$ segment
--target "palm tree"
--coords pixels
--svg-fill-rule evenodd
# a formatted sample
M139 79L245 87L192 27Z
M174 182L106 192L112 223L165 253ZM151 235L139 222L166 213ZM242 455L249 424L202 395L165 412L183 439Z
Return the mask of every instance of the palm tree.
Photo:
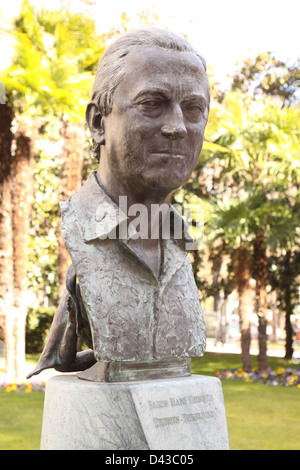
M217 132L209 136L210 141L204 146L204 157L201 161L203 180L209 168L213 168L211 186L207 198L213 203L211 195L217 194L224 201L229 200L226 208L219 202L215 203L215 236L228 238L237 251L236 261L241 268L236 273L236 280L247 286L248 270L249 263L246 262L245 253L249 254L252 274L256 282L256 302L255 307L259 322L259 366L262 371L267 368L266 332L267 318L268 250L282 249L292 245L300 219L295 216L294 201L285 197L289 188L298 187L297 174L299 167L299 132L296 127L299 120L299 108L295 107L283 109L274 100L266 99L254 103L247 97L239 93L229 93L217 117ZM242 285L237 290L241 291Z
M254 201L249 200L243 201L237 201L234 199L226 201L220 201L217 199L210 199L206 204L206 227L209 243L213 243L217 240L222 240L225 252L230 252L234 259L234 273L235 287L238 293L239 305L239 312L241 337L241 353L242 366L245 371L251 371L251 365L250 346L251 342L250 321L251 314L253 310L252 291L250 286L251 272L251 250L252 238L250 230L251 219L256 207L252 205L258 203L257 199Z
M14 276L13 269L13 251L12 222L11 224L12 216L11 192L12 182L12 167L11 148L13 136L11 129L13 118L13 113L11 105L9 103L0 105L0 235L1 233L0 242L0 336L5 342L6 346L5 350L7 363L10 359L12 366L14 363L13 330L14 322L13 313L9 318L6 312L13 312L13 280Z
M82 167L84 158L86 137L84 120L85 107L89 97L89 93L92 87L94 73L100 57L105 49L105 44L102 36L96 35L94 21L90 18L80 15L49 11L44 11L37 13L37 20L47 36L49 41L52 45L48 52L50 56L48 60L52 78L59 89L59 93L66 96L66 108L61 107L65 103L58 102L61 124L61 132L64 142L62 150L62 162L60 191L59 198L64 201L78 190L82 182ZM63 241L61 232L59 233L58 272L59 291L59 300L63 294L67 269L71 261Z
M249 253L245 246L241 246L236 250L235 261L235 276L236 286L238 294L239 304L240 332L241 330L241 360L243 369L247 372L251 371L251 357L250 353L251 339L251 324L252 302L251 296L252 292L250 285L250 278L251 278Z
M27 307L27 266L29 219L33 184L34 146L35 137L38 133L38 127L47 120L56 119L66 123L64 127L74 125L83 127L83 119L85 107L92 86L93 76L91 72L104 48L103 42L96 40L94 20L84 18L80 15L64 14L44 11L36 13L28 1L24 0L22 6L20 15L15 24L13 35L16 42L15 53L11 66L1 74L0 78L5 84L7 92L11 94L18 129L15 135L16 149L10 174L12 182L9 188L11 200L9 223L13 232L13 245L11 251L13 255L13 308L4 311L5 325L12 324L14 333L4 335L15 338L15 350L22 351L16 354L20 367L8 358L7 363L12 375L16 376L24 364L25 350L24 332ZM79 159L71 159L77 169L70 168L69 160L65 158L68 171L80 177L82 156L79 146L71 155L77 154ZM4 240L4 230L1 234L1 245L10 239ZM3 264L9 271L9 258ZM83 138L80 142L83 154ZM76 191L78 182L71 190ZM6 348L11 358L10 348ZM78 141L73 143L78 146Z

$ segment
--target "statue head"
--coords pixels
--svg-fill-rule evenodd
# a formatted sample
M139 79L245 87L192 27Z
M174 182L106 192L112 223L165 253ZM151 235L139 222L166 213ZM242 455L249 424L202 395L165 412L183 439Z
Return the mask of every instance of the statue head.
M181 52L190 52L196 55L201 62L206 72L206 63L204 59L192 46L184 37L169 31L156 28L145 28L127 32L116 40L106 49L99 62L95 78L92 92L91 101L88 106L86 115L89 126L91 128L89 117L89 111L90 107L96 105L98 112L95 117L95 121L96 126L100 127L101 118L106 116L112 111L114 93L124 76L126 63L128 56L135 48L148 47L156 47ZM94 143L93 149L95 157L99 162L101 143L96 142L93 137Z
M135 194L139 197L155 193L156 197L163 199L182 185L189 177L198 160L202 147L209 108L210 94L205 61L184 38L171 32L154 28L147 28L126 33L109 46L101 58L98 66L91 100L87 107L86 117L94 142L94 150L99 157L100 163L98 173L107 191L113 194Z

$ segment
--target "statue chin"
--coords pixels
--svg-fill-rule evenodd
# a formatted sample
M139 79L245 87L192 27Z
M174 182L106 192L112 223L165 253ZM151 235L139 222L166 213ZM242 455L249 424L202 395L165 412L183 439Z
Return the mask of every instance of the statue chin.
M173 171L167 170L160 170L146 178L144 184L144 188L148 187L150 191L153 190L153 194L156 195L160 194L161 195L166 196L180 188L185 182L188 178L187 177L183 178L183 173L177 170ZM148 197L150 194L148 191Z

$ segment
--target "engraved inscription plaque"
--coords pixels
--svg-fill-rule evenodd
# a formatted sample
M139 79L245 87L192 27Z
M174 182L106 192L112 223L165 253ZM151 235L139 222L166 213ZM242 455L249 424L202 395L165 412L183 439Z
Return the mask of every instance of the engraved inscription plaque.
M184 382L175 380L170 381L166 380L155 381L152 388L149 383L144 386L140 383L138 388L132 387L132 395L149 448L160 450L166 449L187 449L194 450L225 449L229 448L226 418L221 384L218 378L199 376L192 376L190 382L188 377Z

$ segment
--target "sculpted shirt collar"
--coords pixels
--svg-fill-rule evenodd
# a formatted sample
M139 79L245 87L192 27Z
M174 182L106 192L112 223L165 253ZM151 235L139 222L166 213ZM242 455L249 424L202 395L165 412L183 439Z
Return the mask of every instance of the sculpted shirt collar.
M76 214L76 218L80 226L84 241L87 243L97 239L116 238L117 227L120 232L118 237L124 242L132 237L137 233L134 225L129 223L129 219L125 213L107 194L98 180L95 170L89 176L87 180L78 192L70 198L71 205ZM170 238L177 239L178 243L183 242L194 242L188 231L187 226L184 220L171 204L169 210L174 215L166 218L166 220L170 220ZM178 229L176 232L176 236L174 236L174 227L182 227L178 237ZM62 210L66 201L60 203Z

